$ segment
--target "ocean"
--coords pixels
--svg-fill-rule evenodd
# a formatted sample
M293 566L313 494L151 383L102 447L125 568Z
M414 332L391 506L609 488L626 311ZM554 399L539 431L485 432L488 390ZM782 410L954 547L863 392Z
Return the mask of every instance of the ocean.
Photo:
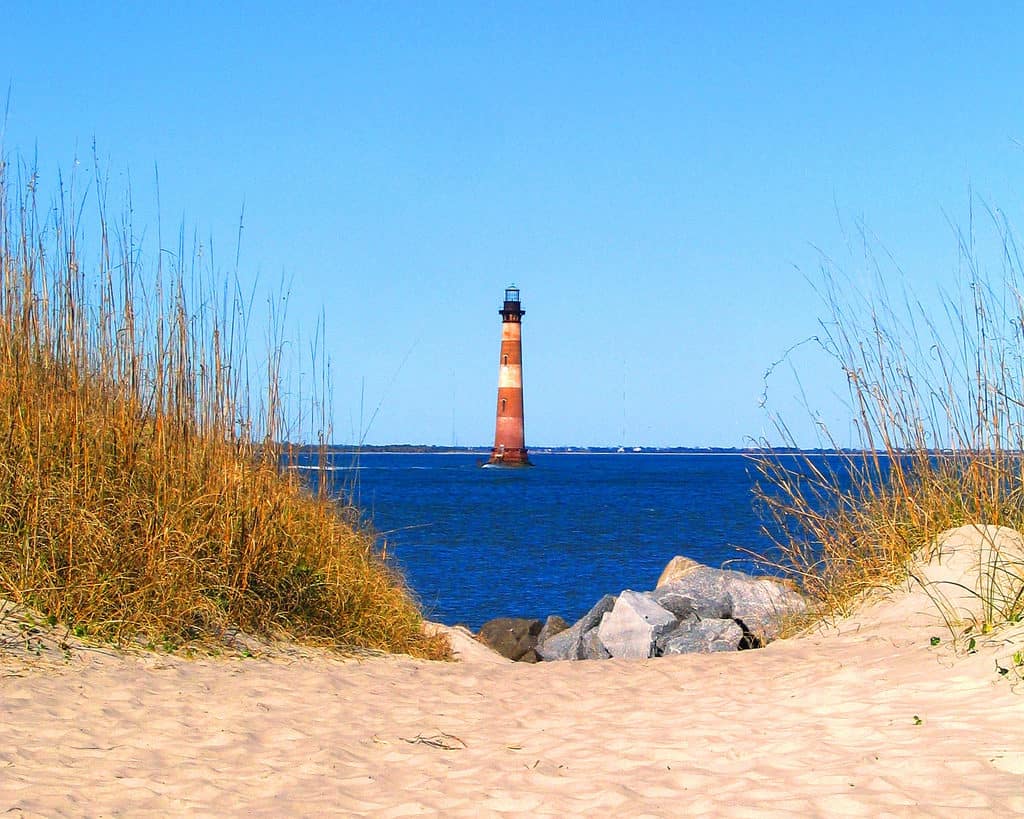
M404 574L429 619L478 629L487 620L502 616L540 617L555 613L573 623L603 595L627 589L651 590L666 563L677 554L711 565L751 570L754 566L740 548L763 552L771 548L752 505L752 462L740 454L533 454L532 469L480 469L478 454L369 454L333 454L333 492L352 495L380 536L380 545Z

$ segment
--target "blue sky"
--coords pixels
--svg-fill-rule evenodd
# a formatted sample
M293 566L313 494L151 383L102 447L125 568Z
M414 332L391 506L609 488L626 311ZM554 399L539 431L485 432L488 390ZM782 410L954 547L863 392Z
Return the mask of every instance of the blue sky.
M158 167L163 230L182 222L210 239L226 271L233 269L236 226L245 207L240 276L269 292L291 281L290 317L306 333L323 310L334 384L334 440L349 443L364 433L367 442L488 444L493 433L501 295L509 281L522 287L528 445L740 445L770 429L760 402L763 373L788 347L815 333L821 310L811 285L822 250L857 278L862 261L849 241L862 223L898 261L910 286L923 295L954 282L958 259L950 223L966 219L969 189L1015 218L1024 166L1024 55L1019 48L1020 14L988 4L775 4L665 3L429 3L293 4L124 4L6 3L0 80L11 87L4 147L9 156L38 157L43 189L96 143L115 190L131 179L137 223L156 233L154 167ZM793 358L810 401L841 431L843 378L834 365L804 348ZM812 445L794 381L784 366L769 381L770 403Z

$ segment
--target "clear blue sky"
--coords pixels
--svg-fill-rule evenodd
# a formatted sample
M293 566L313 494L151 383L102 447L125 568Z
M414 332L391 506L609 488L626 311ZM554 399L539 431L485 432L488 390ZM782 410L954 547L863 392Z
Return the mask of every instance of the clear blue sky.
M8 155L38 156L44 189L96 140L115 187L131 176L139 221L153 220L153 168L158 165L163 221L199 226L231 270L239 212L246 206L241 276L270 288L292 280L291 318L311 326L323 306L334 381L335 441L358 438L360 393L365 392L364 424L379 403L367 442L488 444L493 431L502 290L512 280L522 287L528 445L740 445L768 428L760 402L764 370L790 345L814 333L820 309L806 277L818 269L816 246L843 259L845 229L863 219L921 292L953 280L957 250L947 220L965 218L968 187L1012 215L1019 210L1024 138L1024 15L993 4L891 3L805 4L643 3L372 3L274 4L6 2L0 80L12 90L5 142ZM827 361L810 356L800 364L804 390L833 417L843 379ZM771 402L804 428L792 381L780 375L770 386Z

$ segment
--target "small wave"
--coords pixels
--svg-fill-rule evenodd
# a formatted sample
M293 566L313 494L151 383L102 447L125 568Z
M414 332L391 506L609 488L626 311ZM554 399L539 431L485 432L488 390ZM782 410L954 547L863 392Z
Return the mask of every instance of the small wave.
M374 467L356 466L334 466L330 465L326 466L297 464L292 464L287 466L288 469L303 471L322 471L333 472L348 471L368 469Z
M301 464L293 464L286 467L290 469L304 471L318 471L323 470L329 472L352 471L360 470L389 471L428 470L434 469L433 467L421 466L374 466L360 465L344 466L330 465L322 467L317 465Z

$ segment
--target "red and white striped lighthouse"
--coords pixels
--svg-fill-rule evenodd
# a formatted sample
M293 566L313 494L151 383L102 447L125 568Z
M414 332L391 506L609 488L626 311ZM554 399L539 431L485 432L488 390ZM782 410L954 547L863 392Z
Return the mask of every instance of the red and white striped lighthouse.
M494 447L487 466L503 466L516 467L531 466L525 444L522 367L521 321L526 312L521 309L520 290L513 285L505 289L504 303L500 313L502 317L502 336L500 352L498 390Z

